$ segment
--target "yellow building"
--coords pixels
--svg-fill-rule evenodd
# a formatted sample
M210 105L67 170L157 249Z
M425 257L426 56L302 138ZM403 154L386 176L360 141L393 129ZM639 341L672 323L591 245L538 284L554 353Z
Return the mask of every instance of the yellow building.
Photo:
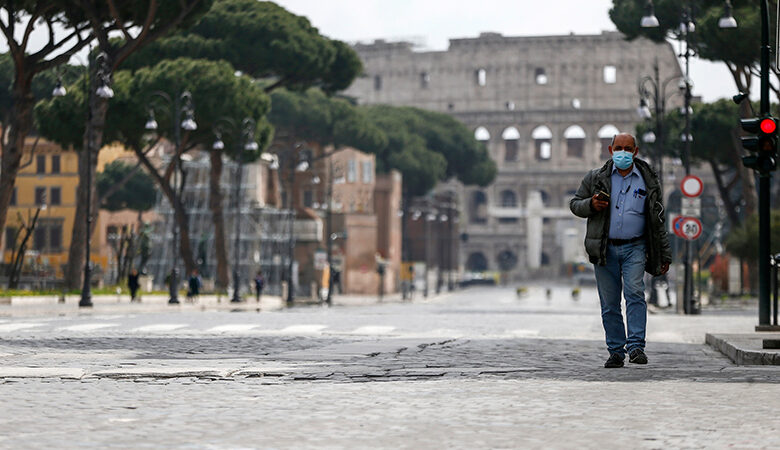
M5 263L10 262L13 239L22 223L28 223L40 206L41 211L33 234L27 244L26 263L52 269L53 275L59 278L63 275L62 268L67 262L72 230L76 209L77 187L79 182L78 171L78 154L72 150L65 150L55 143L42 139L35 144L36 137L29 137L26 143L24 156L22 162L23 167L18 173L6 222L6 227L3 237L3 253ZM98 172L109 162L132 153L117 145L109 145L101 150L98 162ZM107 255L103 241L93 238L91 244L91 261L104 267L107 263ZM98 216L95 230L101 230L100 216ZM19 235L17 245L21 242L23 236ZM93 237L102 234L96 232Z

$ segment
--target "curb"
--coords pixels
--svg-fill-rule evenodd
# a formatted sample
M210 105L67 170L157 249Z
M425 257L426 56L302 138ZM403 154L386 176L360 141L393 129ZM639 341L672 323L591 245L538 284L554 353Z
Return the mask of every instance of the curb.
M707 333L705 339L706 343L729 358L737 365L780 365L780 352L764 351L748 349L734 342L755 339L759 344L763 337L748 335L747 339L744 335L716 335Z

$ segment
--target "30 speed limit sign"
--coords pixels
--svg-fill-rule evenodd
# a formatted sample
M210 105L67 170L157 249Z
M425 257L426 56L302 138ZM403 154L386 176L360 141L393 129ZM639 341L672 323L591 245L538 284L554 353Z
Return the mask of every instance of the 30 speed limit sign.
M681 221L679 235L684 238L692 241L697 239L701 236L702 232L702 224L700 220L696 218L691 217L687 217Z

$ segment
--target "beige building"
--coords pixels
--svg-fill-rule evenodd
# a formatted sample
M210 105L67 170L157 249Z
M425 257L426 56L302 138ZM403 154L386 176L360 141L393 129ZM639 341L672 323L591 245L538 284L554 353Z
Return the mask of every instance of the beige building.
M511 37L486 32L476 38L452 39L447 51L416 52L409 43L390 43L379 40L371 44L354 46L364 62L366 76L356 81L346 93L357 98L361 104L385 104L413 106L451 114L472 129L476 138L484 143L499 169L496 181L486 188L454 184L463 215L459 224L462 237L459 260L466 271L502 271L511 279L559 275L566 263L584 260L582 244L585 227L568 209L568 201L578 186L586 170L602 165L608 156L606 146L618 131L633 131L639 119L636 111L640 100L637 84L640 77L652 74L654 62L660 66L661 79L682 74L671 44L656 44L644 39L627 41L618 32L605 32L599 35Z

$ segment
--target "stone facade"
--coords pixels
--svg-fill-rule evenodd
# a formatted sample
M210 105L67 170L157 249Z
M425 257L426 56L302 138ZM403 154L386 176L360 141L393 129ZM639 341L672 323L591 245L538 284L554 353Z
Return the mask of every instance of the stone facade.
M639 103L638 80L643 76L652 74L653 63L659 63L661 78L682 75L672 45L655 43L642 39L627 41L618 32L605 32L599 35L507 37L494 33L484 33L477 38L452 39L448 51L414 52L410 44L379 41L354 46L364 62L366 76L356 81L346 93L364 104L384 104L412 106L449 113L474 130L476 139L483 141L500 169L496 179L488 188L458 186L461 217L460 230L463 234L459 260L466 271L502 271L511 279L558 275L565 263L585 260L582 245L585 225L568 211L568 201L578 186L586 170L601 165L607 158L606 147L617 130L633 132L638 119L636 110Z

